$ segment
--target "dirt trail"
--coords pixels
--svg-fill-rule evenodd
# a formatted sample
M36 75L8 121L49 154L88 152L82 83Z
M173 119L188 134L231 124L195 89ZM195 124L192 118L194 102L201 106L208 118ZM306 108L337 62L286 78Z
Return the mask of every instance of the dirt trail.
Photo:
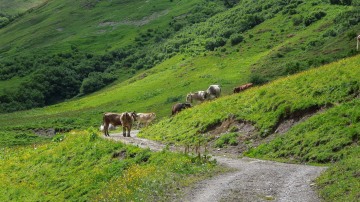
M198 183L186 191L185 197L178 201L208 202L213 201L253 201L270 201L293 202L314 202L321 201L315 191L313 180L320 175L320 173L326 169L325 167L320 167L292 164L288 164L248 158L236 159L217 156L213 156L220 164L234 169L234 171L224 174L215 177ZM136 145L143 148L150 148L151 150L158 151L163 149L165 145L149 140L135 137L138 131L136 130L131 132L132 137L128 138L123 137L122 134L112 134L107 138L126 143ZM180 148L170 147L172 151L181 150Z

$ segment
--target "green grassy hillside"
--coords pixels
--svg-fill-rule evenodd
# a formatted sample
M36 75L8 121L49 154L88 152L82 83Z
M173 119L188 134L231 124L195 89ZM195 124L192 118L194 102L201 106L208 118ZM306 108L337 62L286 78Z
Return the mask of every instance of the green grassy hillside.
M6 0L0 0L0 13L5 15L9 15L12 16L24 13L24 12L30 10L28 9L34 8L40 5L46 1L47 0L14 0L10 1Z
M102 200L111 201L169 201L180 188L193 182L201 176L210 175L216 168L214 164L181 154L172 153L166 150L154 153L137 147L124 145L120 143L99 138L92 128L88 131L67 133L56 137L52 143L44 144L37 144L25 147L0 148L0 186L1 190L0 201L98 201Z
M19 18L0 31L1 59L0 68L2 84L10 86L0 92L0 111L8 112L53 104L73 97L91 93L117 80L122 81L124 77L118 78L120 74L132 75L139 71L151 68L176 55L182 55L187 59L191 57L197 58L203 56L206 63L211 62L213 55L224 59L224 67L239 68L238 73L249 72L239 78L237 84L246 79L258 84L334 61L338 59L356 54L354 37L359 29L359 8L355 2L353 6L332 4L328 2L315 0L306 2L295 0L287 3L277 0L256 2L250 1L242 1L232 8L224 7L224 1L157 1L145 2L140 0L129 3L99 1L84 1L76 2L61 0L63 1L50 1L44 6ZM218 79L211 79L221 84L234 83L236 80ZM251 64L241 64L244 58L253 60ZM203 77L213 77L204 73ZM226 71L222 75L228 75ZM233 75L231 70L229 75Z
M252 124L258 132L252 139L254 140L272 135L280 124L288 119L300 118L310 112L314 112L321 109L322 111L292 128L286 133L277 137L268 144L264 144L250 150L246 155L259 158L282 159L288 161L306 163L312 162L329 164L330 168L320 180L322 197L330 201L356 201L358 197L359 184L358 171L360 157L358 152L359 148L360 126L360 104L359 100L360 90L359 68L360 56L357 56L292 76L280 79L260 87L256 87L235 95L223 97L211 102L202 104L180 113L174 117L164 120L143 130L139 136L169 143L188 145L195 145L199 140L202 144L214 140L214 135L207 133L219 126L224 121L230 117L235 117L238 121ZM247 139L250 149L252 140ZM239 141L244 139L239 137ZM240 137L244 134L240 133Z

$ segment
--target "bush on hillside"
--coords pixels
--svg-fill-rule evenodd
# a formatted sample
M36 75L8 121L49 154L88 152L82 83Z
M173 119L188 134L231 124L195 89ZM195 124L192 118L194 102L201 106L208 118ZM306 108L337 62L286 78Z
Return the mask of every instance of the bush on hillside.
M236 45L240 43L244 40L244 37L240 34L233 34L235 35L231 35L230 39L231 45Z
M209 39L206 43L205 46L206 50L214 51L215 48L223 46L226 44L226 40L222 38L218 37L220 38L213 39Z
M5 27L10 21L7 17L0 17L0 28Z
M325 15L326 17L326 12L322 11L316 11L318 12L313 12L306 17L305 18L304 22L305 26L308 26L324 17Z

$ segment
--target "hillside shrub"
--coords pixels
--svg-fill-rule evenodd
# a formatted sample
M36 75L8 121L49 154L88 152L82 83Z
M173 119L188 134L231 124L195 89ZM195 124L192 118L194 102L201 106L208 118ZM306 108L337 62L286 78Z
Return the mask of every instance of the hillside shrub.
M7 17L0 17L0 28L5 27L10 21Z
M294 15L292 18L293 25L296 26L297 26L303 23L303 16L301 15Z
M232 36L231 34L230 41L232 46L233 44L233 46L238 44L242 42L244 39L243 35L239 34L233 34Z
M215 39L210 39L207 41L206 42L205 46L206 50L214 51L215 48L223 46L226 44L226 40L220 37L219 37Z
M305 17L304 22L305 26L308 26L324 17L325 15L326 17L326 12L322 11L316 11L318 12L313 12L307 16Z

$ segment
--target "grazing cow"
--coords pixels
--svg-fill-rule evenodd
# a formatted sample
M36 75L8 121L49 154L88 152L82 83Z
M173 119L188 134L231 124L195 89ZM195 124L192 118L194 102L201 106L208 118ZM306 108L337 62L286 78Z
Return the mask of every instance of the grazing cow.
M125 112L121 114L120 118L121 124L122 122L123 132L123 136L126 137L130 137L130 133L132 126L132 125L136 120L137 116L135 112ZM127 135L126 133L127 131Z
M137 119L138 125L137 123L137 127L138 129L141 123L142 123L146 124L145 125L146 128L149 124L151 122L156 118L156 114L152 112L153 113L139 113L135 114L137 115Z
M210 85L206 92L206 99L211 99L209 100L220 97L221 89L220 85Z
M193 106L189 103L178 103L174 105L173 104L172 111L172 115L174 115L187 108L189 108Z
M236 87L233 89L233 93L238 93L247 89L253 86L253 83L249 83L242 85L238 87Z
M115 126L110 123L108 127L108 130L115 130L116 128L116 126ZM104 126L102 123L99 128L100 131L104 131Z
M206 100L206 92L204 91L197 91L199 92L191 93L187 94L186 101L187 102L188 102L192 103L194 99L195 100L198 100L196 101L202 102Z
M120 119L121 114L108 112L109 113L104 113L103 117L104 133L105 136L109 136L109 130L108 132L110 124L112 124L114 126L122 125Z

